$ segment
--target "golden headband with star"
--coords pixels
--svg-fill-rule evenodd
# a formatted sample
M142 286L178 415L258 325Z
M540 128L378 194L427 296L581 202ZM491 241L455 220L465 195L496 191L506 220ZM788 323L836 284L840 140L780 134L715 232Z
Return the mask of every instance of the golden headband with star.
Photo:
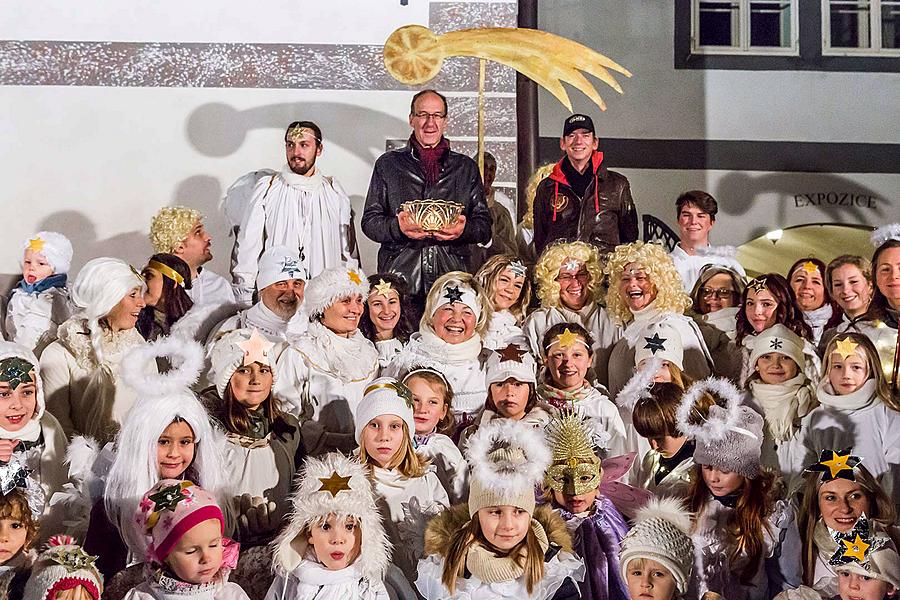
M568 328L564 328L564 332L553 337L546 346L544 350L547 351L553 346L558 344L560 348L564 349L573 345L579 343L589 349L590 349L587 343L579 334L571 332Z
M392 292L399 297L399 292L393 288L391 283L379 278L378 283L373 285L369 293L369 297L380 295L387 299Z
M147 267L157 271L169 279L175 282L176 285L184 287L185 281L182 275L172 268L160 262L151 259L148 263Z
M851 449L848 448L841 451L837 451L826 449L821 452L818 462L811 464L804 469L804 472L815 472L822 473L822 481L831 481L839 478L852 481L856 481L856 473L855 468L862 462L860 458L851 454Z

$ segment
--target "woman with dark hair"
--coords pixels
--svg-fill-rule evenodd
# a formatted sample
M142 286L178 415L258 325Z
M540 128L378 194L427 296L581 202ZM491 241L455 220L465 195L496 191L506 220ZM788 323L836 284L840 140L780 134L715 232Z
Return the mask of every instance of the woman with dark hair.
M404 279L392 273L377 273L368 277L369 291L366 309L360 318L359 329L365 337L373 343L378 350L380 367L384 368L403 348L414 331L412 316L413 310L409 300L408 287Z
M824 262L817 258L811 257L804 257L795 262L789 270L787 279L795 295L796 301L803 314L804 319L812 330L814 344L818 344L824 332L840 323L843 316L840 305L830 296L829 291L825 283L826 266Z
M145 307L141 311L137 323L137 329L146 340L151 341L170 333L172 326L192 308L193 302L185 291L191 287L190 267L180 258L171 254L154 254L141 272L147 286L144 296Z
M900 363L900 353L897 349L898 322L900 322L900 224L894 224L880 229L873 234L872 239L877 246L872 258L872 272L874 291L868 314L870 320L877 321L893 331L894 342L892 346L879 343L878 347L893 394L897 394L900 383L898 376L898 363Z
M812 343L812 330L803 317L802 312L797 305L793 291L785 278L778 273L769 273L755 278L749 282L741 297L741 309L737 314L736 335L736 344L742 348L742 367L739 381L745 382L754 370L750 360L756 336L777 323L785 326L804 340L803 354L806 358L806 375L812 381L818 381L821 362Z

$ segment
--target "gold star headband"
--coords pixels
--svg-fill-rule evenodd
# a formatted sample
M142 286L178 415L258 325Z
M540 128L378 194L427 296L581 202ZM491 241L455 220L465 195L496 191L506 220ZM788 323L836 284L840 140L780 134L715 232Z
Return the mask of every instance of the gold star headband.
M554 345L558 344L560 348L564 349L578 343L583 344L587 349L589 347L586 341L579 335L570 331L567 327L562 333L557 335L552 338L549 344L546 346L545 351L549 350Z
M851 454L850 448L841 451L837 451L826 449L821 452L818 462L808 466L804 469L804 472L818 472L822 473L822 481L831 481L835 479L846 479L850 481L856 481L856 474L855 469L861 462L860 458Z
M820 269L816 264L810 261L805 261L801 266L804 271L811 274L816 272Z
M254 329L249 339L239 342L236 344L243 352L242 365L246 366L256 362L265 365L273 366L270 357L270 351L275 344L271 342L260 334L258 329Z
M176 285L184 287L185 281L182 275L172 268L160 262L153 260L149 261L147 267L157 271L169 279L175 282Z
M335 471L327 478L318 478L322 485L320 487L318 491L321 492L328 492L334 497L342 491L352 491L349 483L351 476L342 477Z
M393 292L399 296L399 292L395 291L390 282L387 282L383 279L379 279L379 283L372 286L372 290L369 295L374 296L379 295L388 298L390 293Z
M834 351L832 352L839 354L844 361L850 356L856 353L856 350L860 345L847 337L836 342Z
M287 133L286 137L291 140L301 138L305 135L308 135L319 142L323 141L317 137L314 130L308 127L298 126L290 129Z

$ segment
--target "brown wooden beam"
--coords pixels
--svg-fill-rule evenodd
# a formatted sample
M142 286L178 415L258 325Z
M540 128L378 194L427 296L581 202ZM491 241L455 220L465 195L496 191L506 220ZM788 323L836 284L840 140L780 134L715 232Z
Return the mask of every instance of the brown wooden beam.
M517 214L520 221L527 206L527 200L525 196L528 179L538 166L538 144L539 140L538 121L538 94L537 83L517 72L516 77L517 150ZM538 0L518 0L518 28L538 29Z

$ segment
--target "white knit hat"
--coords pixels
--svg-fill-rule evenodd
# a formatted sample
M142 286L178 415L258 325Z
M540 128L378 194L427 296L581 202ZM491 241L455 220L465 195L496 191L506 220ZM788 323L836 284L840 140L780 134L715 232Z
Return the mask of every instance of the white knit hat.
M44 256L53 268L55 274L67 274L70 268L73 255L73 248L69 239L65 236L59 233L50 231L41 231L27 239L23 245L23 250L30 249Z
M272 246L264 251L258 262L258 271L256 281L257 290L262 290L272 284L293 279L300 279L305 280L307 276L306 270L302 265L298 253L285 246Z
M805 358L803 352L804 342L799 336L782 324L775 324L753 338L750 359L750 365L754 367L760 356L770 353L779 353L792 359L802 373L805 365Z
M464 453L471 469L470 488L467 507L471 518L479 509L491 506L512 505L533 513L535 508L535 486L543 480L544 472L551 462L551 452L540 429L510 419L495 419L480 427L468 441Z
M336 453L330 453L320 458L307 457L302 472L295 483L296 491L292 497L293 508L288 525L272 546L273 554L272 560L275 572L283 576L293 571L308 554L308 528L312 525L322 522L330 515L334 515L340 520L350 517L356 518L362 532L360 554L356 561L364 577L374 582L382 580L390 560L391 546L384 531L375 496L366 466L355 460Z
M629 563L636 559L648 559L660 563L668 569L675 579L679 595L686 594L694 560L694 547L690 536L691 524L691 516L681 501L675 498L663 497L651 501L637 512L635 520L629 532L621 541L619 559L620 571L624 580L627 576Z
M136 287L145 288L145 283L139 272L124 261L116 258L100 257L91 260L83 266L70 290L72 301L84 314L89 321L95 320L107 315L129 291Z
M511 343L505 347L491 352L486 363L486 385L489 386L493 383L501 383L511 378L517 381L536 385L536 362L528 351L515 344Z
M99 600L103 590L103 577L94 564L98 557L89 555L70 536L51 536L46 550L41 553L34 565L31 575L26 584L23 597L32 600L53 600L58 593L81 586L85 588L94 600Z
M304 307L310 318L322 314L324 310L339 300L354 295L358 295L364 300L368 299L369 285L365 273L360 269L341 267L332 267L324 270L310 280L307 284L304 297Z
M45 412L45 401L42 381L40 371L40 364L33 352L22 346L13 342L0 341L0 362L10 358L18 358L30 363L35 375L36 399L36 408L34 416L31 418L35 421L39 421Z
M683 347L680 333L670 325L663 322L649 324L639 336L635 348L634 364L638 365L645 359L656 357L662 360L667 361L683 372Z
M355 440L361 445L361 432L371 420L382 415L394 415L399 417L406 423L410 437L415 433L415 422L413 416L412 394L406 385L391 377L382 377L374 380L367 385L363 398L356 409L355 430Z
M225 391L234 373L239 367L256 362L272 367L273 385L275 380L275 359L273 350L274 344L260 334L258 330L238 329L229 332L217 340L211 350L211 363L209 378L215 385L220 398L224 398Z

